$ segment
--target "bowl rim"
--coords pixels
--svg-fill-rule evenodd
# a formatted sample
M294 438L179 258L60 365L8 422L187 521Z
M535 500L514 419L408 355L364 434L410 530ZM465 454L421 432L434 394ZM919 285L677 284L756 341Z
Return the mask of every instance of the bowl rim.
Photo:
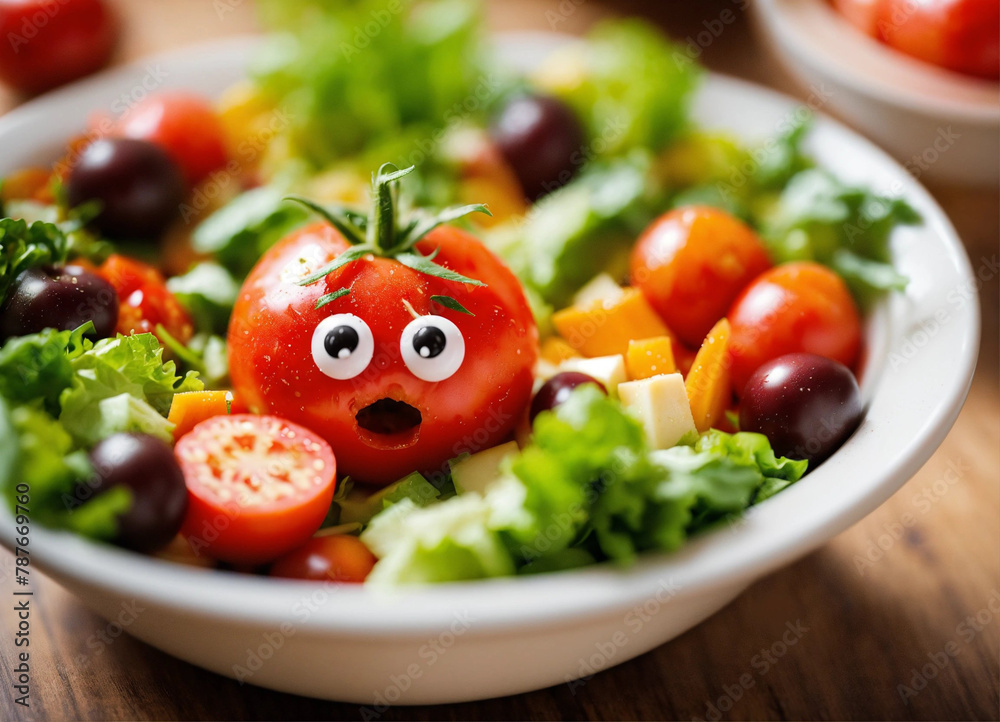
M460 612L474 619L477 631L496 632L518 627L569 625L590 617L627 610L652 598L661 603L677 595L692 595L744 585L814 549L879 506L922 466L948 433L964 402L976 363L979 340L979 308L974 288L971 302L958 310L943 334L935 337L901 373L878 373L864 380L873 398L862 426L841 450L805 480L748 512L740 524L704 533L673 554L647 554L628 570L605 565L565 573L392 589L320 585L206 570L159 560L35 525L31 529L32 562L45 572L84 590L84 599L103 594L140 599L188 615L277 627L290 621L321 634L418 637L449 625ZM928 248L939 256L929 288L887 302L890 338L898 342L945 288L939 283L974 284L971 264L952 225L929 193L896 162L866 139L825 115L818 114L809 147L834 159L844 151L863 155L871 166L857 169L862 179L871 171L900 186L902 194L925 216L924 237L935 239ZM106 86L134 80L151 61L172 67L175 79L218 85L215 75L244 67L259 39L238 38L206 43L146 58L36 99L0 118L0 139L23 134L46 118L57 118L69 107L83 107ZM695 102L695 112L711 96L745 98L749 107L766 105L782 118L801 107L800 101L748 82L710 73ZM926 414L906 413L895 433L892 458L880 468L847 463L870 448L880 448L888 426L868 422L889 386L897 403L905 403L908 395L927 403ZM564 36L535 32L498 35L505 54L523 62L568 41ZM898 388L901 378L920 379L944 364L949 370L926 397ZM0 542L9 549L13 546L13 519L5 505L0 505ZM906 251L901 256L919 270L916 250ZM839 496L828 492L833 483L850 489ZM847 472L868 473L863 484ZM0 171L17 160L0 160ZM820 504L798 508L815 497Z
M822 67L836 82L851 88L880 103L888 102L925 116L948 119L986 126L1000 126L1000 83L941 68L898 51L868 36L852 25L824 0L759 0L755 5L757 15L772 31L779 41L793 50L796 57L805 58ZM871 67L878 67L880 72L872 74Z

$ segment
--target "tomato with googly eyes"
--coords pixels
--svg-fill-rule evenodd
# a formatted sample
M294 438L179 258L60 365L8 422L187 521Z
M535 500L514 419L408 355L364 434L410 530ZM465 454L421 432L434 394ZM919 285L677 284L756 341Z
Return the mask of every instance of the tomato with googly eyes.
M508 437L529 404L538 343L537 328L519 280L494 254L468 233L447 225L436 226L403 253L381 255L384 245L366 254L360 238L350 238L330 224L320 222L297 230L268 251L246 279L235 307L229 331L231 374L235 393L255 412L276 415L307 427L324 438L334 450L339 470L360 482L378 485L390 483L413 471L434 471L456 456L492 446ZM357 258L324 275L326 265L361 247ZM394 219L396 238L390 247L399 249L407 227ZM455 277L473 280L480 285L458 281ZM320 281L307 283L318 271Z

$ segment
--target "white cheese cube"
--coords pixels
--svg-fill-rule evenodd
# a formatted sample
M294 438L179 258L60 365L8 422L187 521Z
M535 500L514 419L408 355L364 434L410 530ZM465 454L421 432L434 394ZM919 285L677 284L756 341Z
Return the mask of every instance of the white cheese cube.
M654 375L649 378L622 383L617 387L622 405L643 424L651 446L656 449L666 449L674 446L689 433L697 433L683 379L680 373Z

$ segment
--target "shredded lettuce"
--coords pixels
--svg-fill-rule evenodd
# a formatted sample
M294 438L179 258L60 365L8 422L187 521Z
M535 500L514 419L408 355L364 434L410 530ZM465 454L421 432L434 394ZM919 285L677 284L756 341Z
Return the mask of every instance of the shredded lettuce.
M536 417L532 442L509 461L499 477L480 492L468 492L421 508L406 498L375 516L362 537L380 559L371 578L376 584L398 584L456 580L566 569L606 559L629 564L641 550L677 550L689 536L741 511L802 477L807 463L776 457L765 437L758 434L710 431L691 445L660 451L650 451L641 426L618 403L587 384L574 391L565 403Z

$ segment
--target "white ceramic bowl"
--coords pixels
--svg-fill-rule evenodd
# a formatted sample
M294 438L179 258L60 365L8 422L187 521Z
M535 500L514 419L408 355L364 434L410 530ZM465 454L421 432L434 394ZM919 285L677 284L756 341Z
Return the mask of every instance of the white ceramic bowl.
M840 16L825 0L759 0L753 4L759 28L788 71L820 105L834 111L886 148L917 177L935 181L995 186L1000 178L1000 84L938 68L903 54L861 33Z
M809 552L875 509L919 469L947 434L967 394L978 347L978 308L968 259L950 223L928 194L884 153L839 124L821 117L808 143L820 162L846 179L904 196L925 216L925 226L900 230L894 242L898 267L912 279L907 291L882 307L868 323L868 353L862 386L869 410L859 430L829 461L803 481L751 511L741 523L703 535L674 555L649 555L628 570L604 566L560 574L387 591L268 579L174 565L36 526L32 527L32 561L106 619L117 617L123 603L135 599L143 610L127 628L129 633L173 655L219 673L278 690L363 704L456 702L511 694L562 683L632 658L680 634L727 604L754 580ZM63 140L80 129L88 112L105 107L144 76L150 63L167 73L166 84L215 93L240 77L253 42L244 40L185 50L106 74L37 100L0 119L0 173L56 154ZM766 137L800 110L793 100L739 81L712 76L698 95L694 116L706 126L727 129L747 139ZM553 42L552 37L512 36L501 41L503 55L529 68ZM0 534L5 545L12 545L13 523L5 506L0 512Z

